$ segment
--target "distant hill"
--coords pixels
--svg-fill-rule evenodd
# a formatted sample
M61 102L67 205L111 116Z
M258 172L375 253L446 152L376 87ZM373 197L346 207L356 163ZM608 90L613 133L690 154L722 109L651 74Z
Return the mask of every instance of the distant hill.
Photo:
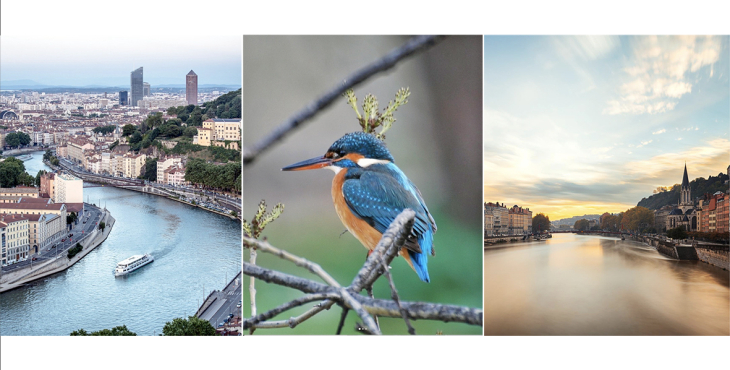
M727 174L720 173L716 176L709 176L707 179L700 177L690 181L691 195L691 199L696 199L707 193L712 194L718 191L724 191L728 190L728 185L724 182L729 179ZM677 205L680 197L681 184L674 184L670 190L659 192L641 200L636 205L655 210L667 205Z
M585 214L587 215L579 216L575 216L570 218L562 219L555 221L552 222L553 224L558 225L562 224L567 225L571 225L571 226L575 224L575 222L581 219L588 219L586 220L595 219L599 219L601 215L597 214Z

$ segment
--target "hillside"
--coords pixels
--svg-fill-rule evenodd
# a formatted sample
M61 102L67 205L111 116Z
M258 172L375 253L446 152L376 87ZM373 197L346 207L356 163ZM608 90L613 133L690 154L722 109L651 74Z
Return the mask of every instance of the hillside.
M729 179L727 174L720 173L716 176L710 176L706 179L702 177L690 181L691 193L691 198L696 199L706 193L712 194L718 191L724 191L728 190L728 185L724 182ZM636 205L655 210L667 205L676 205L679 201L681 186L679 183L672 186L671 190L667 190L656 193L647 198L643 198Z
M210 118L213 112L216 118L241 118L241 96L242 90L238 88L238 90L230 92L220 96L214 100L203 104L204 109L202 113L207 115Z
M552 222L553 224L558 225L564 224L565 225L574 225L575 222L581 219L588 219L586 220L595 219L599 219L601 215L597 214L585 214L587 215L579 216L574 216L570 218L562 219L555 221Z

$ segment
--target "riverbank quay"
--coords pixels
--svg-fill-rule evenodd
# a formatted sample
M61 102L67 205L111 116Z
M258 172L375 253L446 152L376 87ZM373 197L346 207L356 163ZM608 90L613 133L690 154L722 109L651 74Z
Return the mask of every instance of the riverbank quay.
M189 198L186 194L195 194L191 191L177 191L171 188L148 184L140 185L131 183L139 181L142 184L141 180L118 178L107 176L81 172L65 164L62 160L59 166L53 166L44 159L43 163L54 169L61 169L70 173L86 182L103 185L108 185L134 191L163 197L205 210L209 212L218 214L232 219L241 220L241 201L235 206L230 202L219 202L234 208L226 212L208 207L200 201L194 202L194 200ZM235 211L235 216L229 212ZM207 195L200 195L201 198Z
M657 249L659 253L668 257L679 260L698 260L719 268L726 270L730 270L730 245L705 242L690 240L676 240L658 236L632 235L630 239L647 244Z
M210 293L196 312L195 316L210 323L220 335L228 336L233 335L242 335L242 292L241 288L242 282L242 271L235 275L222 291L215 290Z
M52 146L40 148L42 147L32 147L17 149L13 149L5 151L3 151L2 155L6 157L9 156L13 156L25 154L35 152L44 151L48 149L55 149L56 145L50 145Z
M32 267L24 268L7 273L3 273L0 277L0 294L23 286L32 282L63 271L71 267L104 242L111 232L116 221L107 210L103 210L103 214L100 222L105 222L105 227L103 231L96 226L91 233L87 234L77 242L82 245L82 250L73 257L69 259L65 253L58 256L48 261Z

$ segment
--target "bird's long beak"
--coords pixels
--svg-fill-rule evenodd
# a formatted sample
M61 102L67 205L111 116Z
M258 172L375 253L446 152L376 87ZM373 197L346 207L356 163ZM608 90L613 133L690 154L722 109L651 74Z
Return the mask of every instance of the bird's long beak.
M282 171L292 171L309 170L323 168L332 165L332 159L323 157L317 157L299 162L282 168Z

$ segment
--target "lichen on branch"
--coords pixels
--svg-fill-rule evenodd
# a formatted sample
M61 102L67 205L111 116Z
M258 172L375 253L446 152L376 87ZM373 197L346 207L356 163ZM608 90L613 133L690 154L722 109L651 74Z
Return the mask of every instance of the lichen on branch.
M283 213L284 205L280 203L276 204L270 213L266 213L266 204L264 199L259 204L256 213L250 224L244 219L242 219L243 230L245 235L253 238L258 239L265 227L279 217Z

